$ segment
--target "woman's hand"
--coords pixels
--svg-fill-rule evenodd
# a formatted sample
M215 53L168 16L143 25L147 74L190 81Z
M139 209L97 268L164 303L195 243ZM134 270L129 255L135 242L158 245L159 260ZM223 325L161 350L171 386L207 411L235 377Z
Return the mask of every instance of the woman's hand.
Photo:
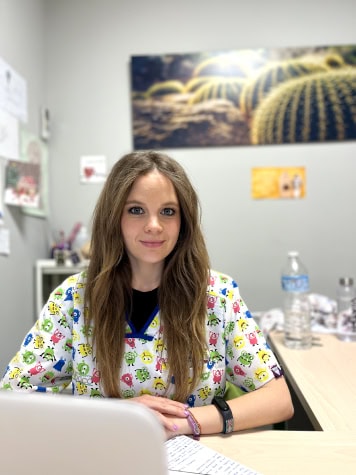
M168 438L169 438L182 433L180 429L182 424L187 417L187 405L167 398L145 394L132 399L132 401L142 404L154 411L164 428Z

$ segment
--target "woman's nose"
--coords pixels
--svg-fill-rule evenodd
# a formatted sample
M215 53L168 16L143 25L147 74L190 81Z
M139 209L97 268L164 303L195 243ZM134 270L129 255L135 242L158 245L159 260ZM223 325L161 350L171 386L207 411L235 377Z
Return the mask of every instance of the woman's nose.
M148 232L159 232L162 230L162 226L158 217L156 216L150 216L147 220L145 227L145 231Z

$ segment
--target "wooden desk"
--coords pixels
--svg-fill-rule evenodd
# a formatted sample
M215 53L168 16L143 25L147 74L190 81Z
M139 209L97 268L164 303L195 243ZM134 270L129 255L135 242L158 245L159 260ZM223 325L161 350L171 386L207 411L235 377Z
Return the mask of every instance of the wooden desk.
M356 432L349 432L329 431L325 432L307 431L275 431L248 431L225 436L203 436L200 441L205 445L259 472L264 475L333 475L337 474L348 475L354 475L356 471Z
M265 475L307 475L311 473L318 475L355 475L356 469L356 343L343 343L335 335L320 334L320 346L315 346L309 350L291 350L284 346L282 333L273 332L269 336L269 343L283 366L290 385L296 394L316 431L284 431L274 430L246 431L224 436L205 436L200 439L203 444Z
M272 348L283 367L287 378L311 421L315 429L326 431L332 430L349 431L356 431L356 343L341 342L334 334L318 334L320 346L314 346L309 350L293 350L286 347L283 343L283 333L272 332L269 336L269 341Z

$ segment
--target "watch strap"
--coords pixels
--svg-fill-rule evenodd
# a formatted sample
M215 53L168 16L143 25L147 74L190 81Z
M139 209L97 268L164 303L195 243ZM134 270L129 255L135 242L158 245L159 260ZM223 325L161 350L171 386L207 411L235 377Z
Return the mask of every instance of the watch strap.
M229 433L233 431L234 429L234 420L232 412L227 402L221 397L215 396L212 401L212 404L217 408L221 415L223 419L223 428L222 432L225 433Z

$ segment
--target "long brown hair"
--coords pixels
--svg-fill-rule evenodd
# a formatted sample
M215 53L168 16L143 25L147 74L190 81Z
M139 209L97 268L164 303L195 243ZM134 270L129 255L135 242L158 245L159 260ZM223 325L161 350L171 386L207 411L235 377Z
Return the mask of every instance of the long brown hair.
M87 284L85 292L86 324L93 324L92 341L104 391L110 397L120 397L119 384L120 368L124 351L125 325L125 311L130 308L132 292L131 285L132 274L129 260L125 250L121 229L121 218L127 197L137 177L144 175L155 169L170 179L174 186L179 201L181 214L181 226L178 240L174 249L166 259L158 294L160 314L164 329L164 341L167 347L170 376L174 376L175 384L175 399L184 401L197 384L201 375L206 347L205 323L206 319L206 297L209 273L209 258L200 225L200 205L197 195L184 170L180 164L163 153L152 151L140 151L125 155L114 165L107 179L94 210L91 243L91 254L87 277ZM193 376L188 375L191 367Z

